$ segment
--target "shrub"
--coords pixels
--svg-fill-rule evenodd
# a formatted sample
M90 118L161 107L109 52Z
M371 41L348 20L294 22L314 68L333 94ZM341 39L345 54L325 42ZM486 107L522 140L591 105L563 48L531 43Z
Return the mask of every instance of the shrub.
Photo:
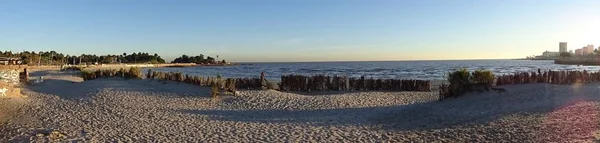
M460 69L460 70L449 73L447 79L450 84L449 85L449 96L458 96L464 94L464 93L472 91L471 76L471 74L465 69Z
M84 81L96 79L94 77L95 73L94 72L86 71L81 71L80 74L81 72L81 77L82 77Z
M127 79L141 79L142 77L142 73L140 68L136 67L131 67L127 73L125 77Z
M477 70L472 73L471 83L472 82L477 88L481 87L486 89L487 90L493 85L494 79L494 75L491 71Z
M465 69L462 69L449 73L447 79L450 85L444 85L440 86L440 100L444 98L451 97L456 97L466 93L475 90L479 91L488 90L492 87L494 79L494 74L490 71L481 70L477 70L471 73Z

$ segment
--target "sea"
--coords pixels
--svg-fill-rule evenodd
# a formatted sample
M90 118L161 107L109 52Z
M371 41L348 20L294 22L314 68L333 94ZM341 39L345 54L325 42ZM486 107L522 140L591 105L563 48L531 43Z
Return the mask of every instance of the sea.
M264 72L267 79L273 81L280 81L282 75L287 75L291 74L298 75L333 75L353 77L359 77L364 76L368 78L401 79L441 80L446 78L447 73L463 68L472 71L480 69L493 71L497 75L509 74L519 72L528 72L540 70L561 70L568 71L577 70L600 71L600 66L588 66L564 65L554 64L553 61L533 60L437 60L435 61L375 61L353 62L289 62L267 63L240 63L236 65L228 66L204 66L173 68L150 68L153 70L167 72L180 72L191 75L216 77L218 75L229 78L242 78L246 77L251 78L260 76L261 72Z

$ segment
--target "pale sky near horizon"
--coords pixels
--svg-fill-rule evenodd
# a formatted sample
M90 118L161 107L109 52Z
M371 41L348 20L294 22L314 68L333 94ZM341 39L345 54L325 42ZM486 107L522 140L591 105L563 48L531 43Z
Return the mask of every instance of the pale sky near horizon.
M475 59L496 59L519 58L541 54L544 50L558 51L558 42L567 42L570 51L591 44L600 47L600 0L594 0L457 0L252 0L113 0L0 0L0 50L23 51L42 51L52 50L68 54L116 54L136 52L157 53L169 60L182 54L193 55L203 54L240 62L267 61L342 61L413 60Z

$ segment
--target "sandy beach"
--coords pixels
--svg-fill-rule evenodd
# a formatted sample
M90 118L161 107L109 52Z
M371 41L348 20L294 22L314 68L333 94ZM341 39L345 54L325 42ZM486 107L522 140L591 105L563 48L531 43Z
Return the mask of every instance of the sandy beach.
M470 94L460 98L437 101L437 92L333 92L311 93L288 93L271 90L239 91L238 96L223 96L217 99L210 98L209 89L181 83L146 80L125 80L117 78L101 79L83 82L74 72L40 71L30 74L33 76L44 76L45 82L25 87L22 92L29 98L19 99L0 99L0 142L16 142L43 141L37 134L57 130L65 134L67 141L108 142L368 142L596 142L600 129L598 101L599 83L571 85L533 84L504 86L508 91L504 93L488 92Z

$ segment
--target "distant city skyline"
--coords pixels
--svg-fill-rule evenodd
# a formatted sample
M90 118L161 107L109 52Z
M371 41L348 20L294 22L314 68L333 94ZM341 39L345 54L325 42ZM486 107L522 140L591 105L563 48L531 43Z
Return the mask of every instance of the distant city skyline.
M333 61L378 61L401 60L503 59L522 58L532 55L537 55L544 51L558 51L558 42L568 42L568 50L574 50L590 44L600 47L600 0L575 0L571 1L549 0L516 0L494 1L459 0L421 0L417 1L399 0L360 1L336 0L288 0L200 1L196 0L160 1L132 0L128 1L106 0L73 1L63 0L52 1L36 0L1 0L0 5L0 51L55 51L73 55L88 54L117 54L137 52L158 53L169 61L184 54L189 55L203 54L237 62Z

